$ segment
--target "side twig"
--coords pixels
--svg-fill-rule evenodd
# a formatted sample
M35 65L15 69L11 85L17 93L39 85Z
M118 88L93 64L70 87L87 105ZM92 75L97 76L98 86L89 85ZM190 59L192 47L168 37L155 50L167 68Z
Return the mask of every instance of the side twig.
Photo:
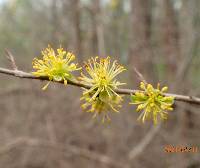
M12 69L15 70L19 69L18 68L15 62L14 56L12 54L8 49L5 49L7 59L10 61Z

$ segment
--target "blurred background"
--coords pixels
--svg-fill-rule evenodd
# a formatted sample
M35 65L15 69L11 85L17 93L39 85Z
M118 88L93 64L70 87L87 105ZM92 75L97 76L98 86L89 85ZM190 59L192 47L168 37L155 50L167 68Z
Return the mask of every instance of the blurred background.
M49 44L56 49L61 45L67 50L75 53L80 64L92 56L105 56L110 55L112 59L116 59L129 70L121 75L120 80L127 83L127 88L138 88L139 80L134 70L134 66L142 73L146 80L154 84L159 82L163 85L168 85L171 92L176 93L200 96L200 59L199 55L200 45L200 0L194 0L0 0L0 66L10 68L9 62L5 56L5 48L9 49L15 57L18 68L28 72L32 72L32 59L40 55L40 51ZM112 120L111 124L103 124L98 120L92 120L90 114L84 113L80 107L81 88L76 88L72 86L64 86L52 83L46 92L40 89L45 83L39 81L20 79L0 74L0 167L5 168L95 168L136 168L200 168L200 107L183 103L176 103L174 112L170 112L168 121L156 127L150 121L143 125L137 121L138 114L133 106L128 105L129 97L124 97L123 107L119 114L110 114ZM164 148L168 145L178 146L199 147L198 153L166 153Z

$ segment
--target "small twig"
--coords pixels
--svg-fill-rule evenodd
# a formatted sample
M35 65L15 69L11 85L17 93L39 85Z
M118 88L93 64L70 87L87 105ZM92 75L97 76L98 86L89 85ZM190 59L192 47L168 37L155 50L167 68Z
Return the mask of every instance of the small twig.
M137 75L139 80L145 82L143 83L147 83L147 82L142 74L138 71L136 67L134 67L134 70Z
M0 68L0 73L9 75L14 76L21 78L33 79L40 80L49 81L49 78L45 76L43 77L37 77L33 75L30 73L25 72L18 70L13 70L2 68ZM165 96L172 96L174 97L176 101L185 102L187 103L200 105L200 98L194 96L178 95L179 94L166 93ZM133 94L137 92L137 90L125 89L115 89L115 92L119 94L121 94L128 95ZM88 89L92 87L90 85L86 85L78 81L72 81L68 80L68 84L71 85ZM64 81L54 81L52 82L60 83L64 84Z
M11 52L7 49L5 49L7 59L10 61L11 65L13 70L18 70L17 66L16 65L15 60Z

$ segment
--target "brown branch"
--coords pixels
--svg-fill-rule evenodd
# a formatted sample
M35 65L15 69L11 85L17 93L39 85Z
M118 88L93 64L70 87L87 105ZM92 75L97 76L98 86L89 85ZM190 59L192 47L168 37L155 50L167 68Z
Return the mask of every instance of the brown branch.
M138 144L133 148L131 150L128 155L128 156L130 160L133 160L141 154L149 144L160 129L161 127L161 122L160 124L156 126L152 126L148 133L146 134L144 138L142 138L142 139L139 144Z
M10 61L11 65L13 70L17 70L18 69L16 64L15 61L14 57L11 52L7 49L5 49L7 59Z
M139 80L144 82L147 83L143 75L138 71L136 67L134 67L134 70L137 75Z
M43 77L37 77L33 75L30 73L25 72L18 70L13 70L2 68L0 68L0 73L17 77L22 78L33 79L40 80L49 81L49 78L45 76ZM187 103L200 105L200 98L194 96L178 95L179 94L166 93L165 96L172 96L174 97L176 101L185 102ZM127 95L133 94L138 90L124 89L115 89L115 90L118 94L122 94ZM72 81L68 80L68 84L71 85L79 87L82 87L88 89L92 86L88 85L86 85L78 81ZM60 82L54 81L55 82L60 83L64 83L64 81L58 81Z
M72 153L72 154L81 156L86 158L92 160L103 163L109 166L117 167L121 168L122 167L127 167L129 166L124 163L120 163L112 158L106 155L97 153L93 151L75 146L74 145L58 143L52 143L51 141L47 140L38 139L29 137L19 137L9 142L2 147L0 149L0 156L5 154L18 147L22 145L24 146L35 147L45 147L55 149L62 151L67 151Z

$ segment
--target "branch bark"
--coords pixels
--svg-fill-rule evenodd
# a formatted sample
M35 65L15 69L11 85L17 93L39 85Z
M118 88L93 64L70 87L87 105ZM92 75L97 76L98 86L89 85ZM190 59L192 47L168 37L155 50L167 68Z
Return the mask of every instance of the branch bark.
M31 74L23 71L17 70L12 70L0 67L0 73L13 76L20 78L33 79L47 81L49 81L49 78L46 76L37 77ZM200 98L193 96L189 96L176 94L170 93L166 93L163 95L168 96L172 96L174 97L176 101L185 102L191 104L195 104L200 105ZM119 94L129 95L132 94L133 94L138 91L137 90L127 89L115 89L115 92ZM78 81L74 81L68 80L68 84L71 85L88 89L91 88L91 85L86 85ZM52 82L60 83L64 83L64 81L54 81Z

